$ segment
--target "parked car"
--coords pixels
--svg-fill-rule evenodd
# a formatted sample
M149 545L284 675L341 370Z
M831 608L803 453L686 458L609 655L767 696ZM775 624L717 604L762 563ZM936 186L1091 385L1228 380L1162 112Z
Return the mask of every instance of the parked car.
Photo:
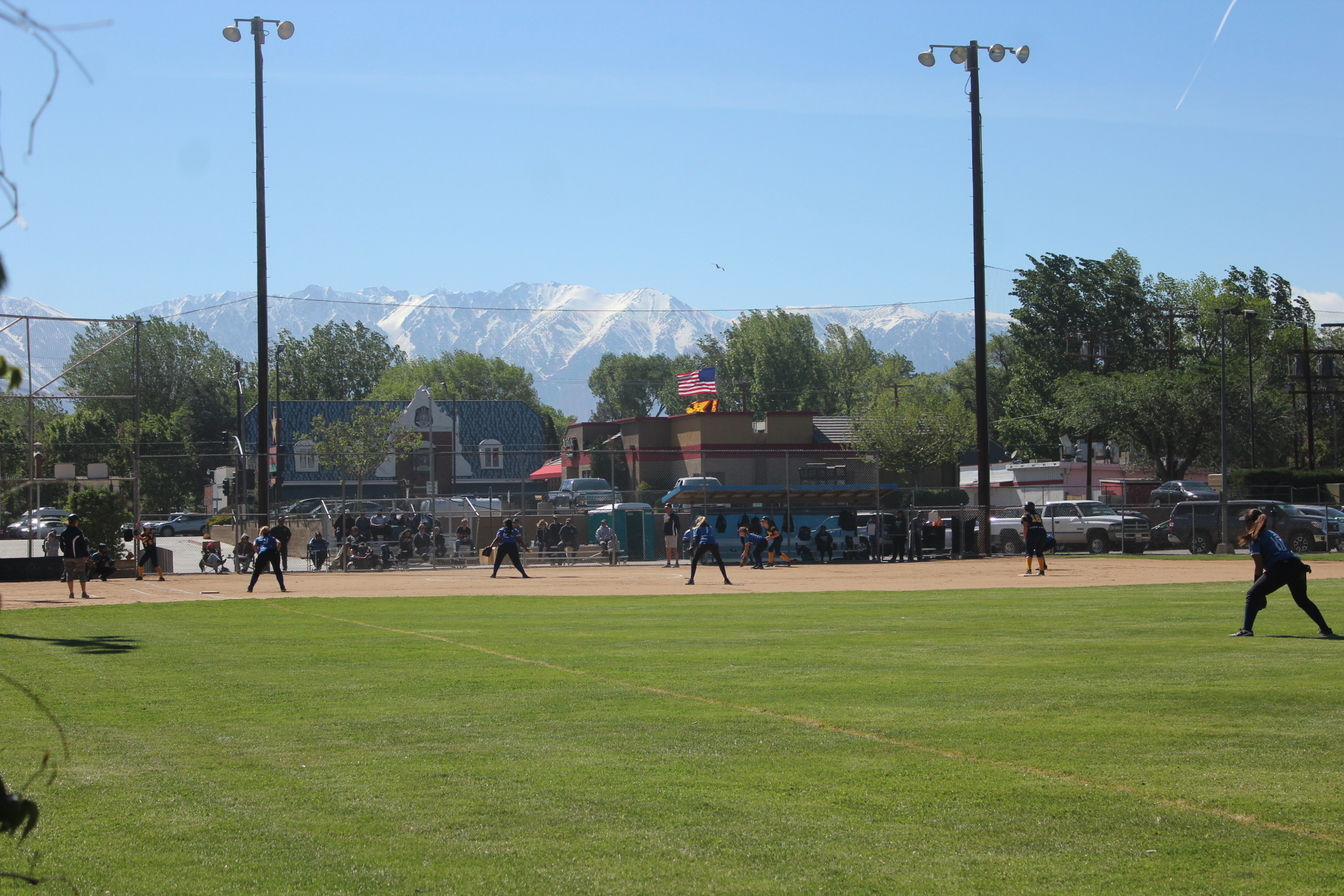
M603 503L620 502L621 496L604 478L574 478L561 480L560 489L548 493L548 501L554 505L567 507L586 506L590 503L605 502Z
M718 487L723 484L715 477L702 477L687 477L679 478L674 485L673 491L680 489L695 489L707 487Z
M45 539L49 532L54 531L59 532L63 530L67 524L64 519L46 518L40 518L31 523L15 524L17 528L11 538L30 538Z
M1106 553L1117 547L1128 553L1142 553L1150 545L1151 525L1147 517L1132 511L1118 511L1103 503L1095 501L1046 502L1038 508L1047 533L1054 536L1058 548L1083 548L1094 554ZM996 516L990 520L993 541L1007 554L1020 553L1023 549L1021 515L1020 511L1010 515Z
M1339 550L1344 542L1344 511L1334 507L1324 506L1296 505L1301 512L1309 516L1323 519L1326 525L1327 543L1327 550L1332 551Z
M1253 508L1262 509L1269 517L1269 527L1280 535L1289 549L1299 554L1326 550L1328 545L1325 519L1305 514L1294 505L1276 501L1238 500L1226 502L1226 533L1229 543L1235 543L1235 537L1246 530L1240 517ZM1173 508L1169 528L1169 538L1185 547L1193 554L1211 553L1219 543L1219 503L1201 502L1181 502Z
M352 500L342 503L338 501L333 501L326 506L331 513L348 513L356 515L362 513L370 515L380 511L387 513L389 508L383 503L369 500L359 501Z
M172 515L167 521L148 523L144 525L159 537L168 537L189 535L204 536L208 531L207 523L212 515L203 513L180 513Z
M431 508L431 500L427 499L419 501L416 506L420 512L428 512L440 519L451 519L463 516L500 515L503 511L503 499L466 495L442 496L433 498Z
M44 526L45 522L55 520L62 529L70 511L64 509L49 507L43 507L21 514L17 521L9 525L5 531L6 537L15 538L45 537L50 526Z
M1185 501L1220 501L1220 493L1204 482L1192 480L1175 480L1162 483L1150 493L1150 503L1154 506L1169 506Z
M276 509L278 514L296 516L316 514L320 511L324 502L336 503L334 498L306 498Z

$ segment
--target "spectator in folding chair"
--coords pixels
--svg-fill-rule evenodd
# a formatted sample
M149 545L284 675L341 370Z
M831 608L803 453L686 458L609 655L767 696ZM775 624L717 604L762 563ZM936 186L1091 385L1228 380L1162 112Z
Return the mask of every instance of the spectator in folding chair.
M537 553L539 559L547 559L549 554L548 548L549 536L549 531L547 522L543 519L538 521L534 536L533 545L534 549Z
M567 518L560 530L560 547L571 563L573 562L579 548L577 528L573 525L572 520Z
M308 543L307 549L308 553L308 559L312 562L315 571L320 571L328 558L329 543L325 539L320 530L315 530L313 536Z
M455 532L456 540L456 551L460 553L464 552L467 553L473 552L474 544L471 527L467 519L462 519Z
M561 531L562 527L558 517L554 517L549 524L546 544L548 552L551 556L551 560L553 565L563 560Z
M421 522L412 540L414 554L424 561L429 562L434 549L434 542L426 524Z
M378 539L385 539L390 537L389 522L389 517L380 510L374 513L370 519L373 536Z
M250 572L256 553L255 545L247 534L243 534L234 548L234 555L237 573L244 574Z

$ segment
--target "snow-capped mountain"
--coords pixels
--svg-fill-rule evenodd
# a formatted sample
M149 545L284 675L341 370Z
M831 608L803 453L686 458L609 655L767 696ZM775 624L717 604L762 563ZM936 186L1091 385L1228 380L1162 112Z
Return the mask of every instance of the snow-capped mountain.
M502 291L456 292L441 288L422 294L376 287L348 293L316 286L268 302L269 327L273 335L285 330L299 337L330 321L359 322L382 332L411 356L434 356L454 348L502 358L533 373L541 400L582 417L596 404L587 388L587 377L605 352L674 355L694 350L696 339L707 333L722 334L731 321L692 307L667 294L648 288L608 295L584 286L518 283ZM973 344L972 315L942 312L928 314L905 304L854 309L841 307L795 309L811 316L820 338L827 323L860 328L879 350L902 352L921 371L941 371L971 352ZM188 296L137 310L138 317L159 316L200 327L224 348L245 359L256 357L256 306L251 294L227 292L206 296ZM35 376L49 378L59 372L71 338L83 324L52 325L40 346L35 334ZM61 313L29 300L4 299L3 313L64 317ZM9 331L0 334L0 350L16 363L26 355ZM1010 317L990 315L990 335L1006 329Z
M797 309L799 313L809 313L820 340L826 324L832 322L861 331L876 348L883 351L898 351L912 362L918 372L935 372L945 370L969 355L974 350L974 317L972 313L924 312L909 305L896 304L864 308L835 307L820 309ZM1013 319L1007 315L991 313L987 315L986 330L990 337L1006 330Z
M36 390L59 376L69 355L71 341L85 327L85 322L72 320L63 312L31 299L5 296L0 296L0 343L0 352L11 366L17 367L23 371L25 382L19 393L27 395L30 387ZM46 394L53 394L53 389L46 389Z

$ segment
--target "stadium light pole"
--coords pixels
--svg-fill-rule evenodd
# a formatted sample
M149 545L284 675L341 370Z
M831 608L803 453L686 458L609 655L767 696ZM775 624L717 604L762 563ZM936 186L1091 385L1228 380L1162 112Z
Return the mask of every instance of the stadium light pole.
M1214 311L1219 315L1220 331L1219 337L1220 347L1220 474L1221 478L1220 497L1220 506L1219 541L1215 553L1228 554L1235 552L1227 540L1227 481L1228 473L1226 444L1227 440L1226 341L1225 325L1227 316L1237 312L1232 309L1220 309Z
M268 346L265 187L264 158L264 110L262 45L265 39L267 23L277 25L276 33L284 41L294 34L294 25L289 21L266 20L259 17L235 19L233 25L223 28L223 36L230 42L240 42L242 34L239 24L248 22L254 43L255 99L257 277L257 317L258 339L257 378L258 393L257 406L257 480L269 462L269 440L267 431L269 414L267 395L269 385ZM269 520L269 493L258 480L257 496L259 516L263 522Z
M1024 45L1009 50L1000 44L982 48L975 40L966 45L930 45L929 51L919 54L919 63L930 68L937 62L932 51L937 48L949 48L951 62L963 65L969 74L969 91L971 122L974 294L975 372L979 523L979 553L984 556L990 555L990 537L991 497L989 451L989 414L987 360L987 328L984 237L984 211L979 78L979 52L985 50L992 62L1000 62L1009 54L1022 63L1028 61L1030 50Z
M1234 549L1227 539L1227 488L1228 484L1227 443L1227 424L1226 321L1228 316L1242 317L1246 322L1248 331L1248 359L1250 352L1250 322L1259 316L1255 309L1235 308L1214 309L1219 316L1220 330L1220 469L1222 484L1220 491L1220 508L1221 518L1217 553L1233 553ZM1254 417L1252 396L1250 405L1251 423L1251 451L1254 458ZM1248 383L1248 388L1253 396L1253 377Z

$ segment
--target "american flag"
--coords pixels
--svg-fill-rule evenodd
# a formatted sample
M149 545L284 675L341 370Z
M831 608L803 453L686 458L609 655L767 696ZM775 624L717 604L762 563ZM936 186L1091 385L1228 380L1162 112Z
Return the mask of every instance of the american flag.
M715 368L707 368L682 374L677 376L678 396L702 394L713 394L717 392L715 381Z

